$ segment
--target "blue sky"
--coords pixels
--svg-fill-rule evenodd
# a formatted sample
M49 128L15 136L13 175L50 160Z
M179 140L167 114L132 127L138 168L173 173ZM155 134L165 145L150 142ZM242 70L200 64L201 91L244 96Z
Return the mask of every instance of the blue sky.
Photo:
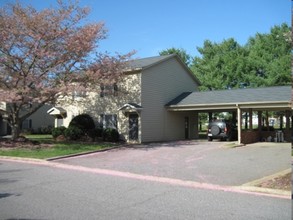
M138 51L134 57L140 58L158 55L159 51L170 47L183 48L192 56L198 56L197 47L202 47L205 39L214 42L220 42L228 38L233 38L242 45L246 43L249 38L257 33L268 33L273 25L279 25L284 22L291 25L291 0L119 0L80 0L80 5L91 7L91 12L87 22L93 22L104 21L108 30L108 38L100 43L100 51L126 53L132 50ZM18 0L23 4L30 4L38 9L41 9L55 4L55 0ZM12 0L1 0L0 6L8 2L15 2Z

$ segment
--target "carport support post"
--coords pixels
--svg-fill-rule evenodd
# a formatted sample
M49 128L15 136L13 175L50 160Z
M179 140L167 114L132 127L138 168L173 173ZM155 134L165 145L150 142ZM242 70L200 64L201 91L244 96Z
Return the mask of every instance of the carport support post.
M266 113L266 121L267 131L270 131L269 124L269 114L267 110Z
M286 130L289 131L290 129L290 111L286 110L285 112L286 120Z
M209 118L209 122L213 120L212 116L212 112L208 112Z
M194 117L195 119L194 123L194 127L193 130L194 128L193 134L194 132L194 138L197 139L199 138L199 131L198 127L199 119L199 114L200 113L196 112Z
M237 104L237 112L238 128L238 144L240 145L242 140L241 139L242 122L242 118L240 106Z
M253 112L251 108L249 110L249 130L252 131L253 129Z

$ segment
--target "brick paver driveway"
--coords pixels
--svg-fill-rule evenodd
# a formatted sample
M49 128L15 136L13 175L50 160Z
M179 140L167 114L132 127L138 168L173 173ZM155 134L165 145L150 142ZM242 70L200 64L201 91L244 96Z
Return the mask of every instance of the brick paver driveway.
M213 184L234 186L243 184L281 171L290 168L291 152L291 148L290 144L284 143L260 143L234 148L228 148L224 146L229 143L225 142L178 141L177 142L155 143L144 145L127 145L117 149L76 157L58 160L60 163L83 166L93 168L108 169L139 174L180 179Z

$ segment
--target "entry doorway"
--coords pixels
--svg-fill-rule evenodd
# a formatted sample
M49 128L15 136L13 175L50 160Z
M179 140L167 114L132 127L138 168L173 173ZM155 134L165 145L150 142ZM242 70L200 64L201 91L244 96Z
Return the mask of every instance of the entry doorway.
M189 117L185 117L184 119L185 125L185 139L189 139Z
M129 117L129 140L132 141L137 141L138 139L138 130L139 132L138 126L139 128L138 121L138 114L130 114Z

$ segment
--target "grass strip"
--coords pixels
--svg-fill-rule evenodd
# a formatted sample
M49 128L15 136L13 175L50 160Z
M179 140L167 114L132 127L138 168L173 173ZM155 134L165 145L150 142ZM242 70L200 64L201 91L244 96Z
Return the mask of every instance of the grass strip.
M89 143L85 142L83 143L67 142L61 143L57 143L53 140L51 135L31 135L25 136L31 140L40 142L39 144L33 145L26 145L8 148L4 148L0 146L0 156L24 157L29 158L44 159L49 158L69 155L74 154L85 153L104 149L109 148L113 146L113 144L107 143Z

